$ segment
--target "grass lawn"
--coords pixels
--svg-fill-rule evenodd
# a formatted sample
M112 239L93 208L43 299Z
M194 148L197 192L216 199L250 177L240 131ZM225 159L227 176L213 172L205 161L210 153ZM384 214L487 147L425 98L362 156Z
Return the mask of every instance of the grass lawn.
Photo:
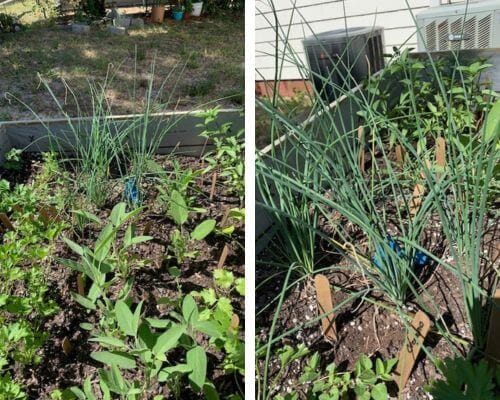
M27 30L14 34L0 34L0 121L32 117L31 112L23 105L7 99L4 94L9 93L20 99L41 116L55 116L59 114L58 109L47 90L40 82L37 72L48 81L52 90L70 114L77 115L76 105L63 81L72 89L84 114L89 113L89 81L103 82L109 70L113 78L108 85L107 95L113 106L113 114L124 114L140 111L153 62L155 66L155 85L161 109L192 109L201 104L214 101L224 106L241 106L243 100L244 80L244 17L231 15L208 17L198 21L183 21L178 23L171 20L160 26L146 25L144 29L130 30L128 36L110 35L103 27L93 27L91 32L86 34L73 33L53 24L37 21L27 25ZM19 2L5 6L0 6L0 13L8 9L17 14L23 11ZM134 101L134 87L136 96Z

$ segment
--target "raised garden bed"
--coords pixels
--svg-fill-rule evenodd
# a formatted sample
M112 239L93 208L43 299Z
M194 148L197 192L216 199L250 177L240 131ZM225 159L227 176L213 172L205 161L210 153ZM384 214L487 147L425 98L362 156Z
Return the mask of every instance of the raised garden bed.
M271 116L276 132L285 134L257 155L257 236L256 307L258 390L260 399L387 398L426 399L443 399L452 392L458 398L469 398L472 389L483 390L485 398L497 397L499 384L488 365L498 361L491 335L497 325L488 323L498 310L494 303L499 261L498 204L493 200L498 192L498 174L492 166L498 163L499 107L492 89L478 84L480 72L489 68L476 59L458 66L434 59L440 77L435 77L426 54L415 60L402 53L383 72L328 106L316 98L316 116L298 125L263 100L262 107ZM461 372L466 369L476 376L473 380ZM443 83L444 96L436 83Z
M243 398L244 352L243 338L244 326L244 204L240 189L223 174L231 165L210 151L232 142L239 158L243 156L239 141L242 125L239 111L211 111L211 119L173 113L152 116L146 127L150 139L167 126L169 134L163 135L139 181L120 174L121 169L130 170L126 160L137 160L128 151L125 158L111 162L96 191L87 191L78 157L83 153L74 143L56 147L62 137L68 138L69 122L80 127L78 133L89 132L89 120L55 120L43 122L29 121L0 125L3 161L0 171L0 251L2 282L0 317L2 324L0 352L0 393L10 399L107 398L151 399L218 398ZM118 132L137 122L137 117L119 117L111 119ZM11 149L24 148L22 154ZM212 133L200 137L203 131Z

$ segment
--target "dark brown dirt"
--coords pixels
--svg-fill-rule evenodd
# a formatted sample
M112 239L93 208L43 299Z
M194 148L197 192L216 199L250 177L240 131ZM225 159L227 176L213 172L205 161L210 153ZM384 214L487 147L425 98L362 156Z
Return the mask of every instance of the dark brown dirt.
M61 239L57 241L51 263L47 270L47 278L49 282L49 297L57 302L60 308L56 314L46 319L43 328L50 335L41 352L42 362L37 366L16 370L16 377L26 384L30 400L49 399L52 390L81 385L87 376L95 380L100 364L90 358L90 352L98 350L99 345L87 341L89 334L78 326L83 322L95 322L95 315L87 312L77 303L72 300L71 292L77 292L76 273L58 262L58 258L75 258ZM137 232L142 232L148 223L152 223L149 235L155 237L152 241L136 246L136 258L148 261L144 267L133 270L134 284L131 295L135 303L144 300L143 308L149 317L167 315L173 308L156 304L159 297L179 298L180 294L175 280L168 274L164 259L167 249L169 235L176 225L169 218L153 210L151 197L144 212L136 222ZM233 272L237 276L244 276L244 226L238 225L230 240L217 234L195 244L200 255L194 260L188 260L179 266L182 272L179 282L183 294L213 286L212 272L216 267L224 245L229 244L230 252L224 268ZM213 200L209 199L211 176L199 180L196 189L196 205L206 208L208 212L201 219L215 218L219 223L226 209L240 206L239 200L228 193L223 183L218 183ZM222 395L237 393L244 384L241 376L227 376L218 366L223 356L208 349L209 363L208 376ZM0 175L13 182L30 182L40 163L38 156L25 155L22 171L11 173L0 171ZM77 242L91 245L101 228L89 226L80 237L68 229L64 234ZM190 168L196 169L201 167L201 160L189 157L176 157L183 169ZM236 296L231 300L237 315L244 321L244 300ZM108 207L98 211L99 217L106 218L114 204L119 201L121 195L117 192L116 198L111 201ZM192 399L201 398L185 386L182 397ZM171 166L168 157L158 157L157 161L168 170ZM70 340L72 351L65 355L62 345L64 339ZM163 394L170 399L167 389L159 386L153 394ZM187 223L187 228L191 228L201 221L200 217L195 217ZM241 332L244 332L244 322L242 322ZM140 375L129 378L141 379Z
M334 343L327 341L321 333L320 322L310 322L319 315L313 281L309 279L301 282L287 292L278 318L274 338L294 328L300 328L284 338L275 347L275 351L286 344L296 346L302 343L308 347L311 355L316 351L320 354L323 367L333 362L343 371L350 370L361 353L386 360L397 357L404 343L405 327L397 315L367 300L358 299L343 305L336 314L338 341ZM423 344L433 357L440 359L466 353L465 347L451 344L437 333L436 324L446 325L450 332L466 342L471 342L472 336L466 318L459 281L449 269L431 264L420 276L425 288L420 292L421 304L427 309L434 326ZM286 272L282 269L273 266L272 262L281 262L278 249L271 246L266 252L260 255L260 259L272 261L257 263L256 282L264 282L268 277L275 277L258 288L256 295L256 321L257 333L260 343L266 343L277 302L270 304L279 294L283 286ZM331 267L330 271L324 272L333 287L334 306L347 300L350 294L366 289L368 282L353 268L351 263L320 241L317 248L318 269ZM440 378L439 373L429 357L422 350L403 393L405 399L430 399L422 387L432 380ZM286 393L294 388L304 400L307 387L297 381L303 373L308 356L287 366L284 374L272 389L274 393ZM484 256L488 266L499 265L500 221L490 214L484 238ZM439 221L434 217L423 238L423 245L438 256L450 260L448 245L441 240ZM273 382L281 368L278 358L273 356L269 365L269 382ZM405 311L410 318L421 307L411 298ZM381 294L371 291L369 298L385 305L390 304ZM397 389L389 387L393 396L397 397ZM259 360L261 369L264 361Z

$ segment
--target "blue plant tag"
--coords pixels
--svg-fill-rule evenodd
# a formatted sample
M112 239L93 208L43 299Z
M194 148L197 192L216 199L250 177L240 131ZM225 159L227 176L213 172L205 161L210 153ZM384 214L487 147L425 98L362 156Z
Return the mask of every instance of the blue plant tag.
M127 202L131 204L136 205L139 203L139 191L136 184L134 180L126 180L125 185L125 198Z
M374 255L373 260L374 265L379 269L383 269L383 263L389 261L382 246L377 244ZM389 246L397 255L400 258L407 258L407 256L398 242L389 235L387 235L386 239ZM428 264L429 258L426 254L421 251L417 250L414 257L413 261L413 265L419 267L423 267Z

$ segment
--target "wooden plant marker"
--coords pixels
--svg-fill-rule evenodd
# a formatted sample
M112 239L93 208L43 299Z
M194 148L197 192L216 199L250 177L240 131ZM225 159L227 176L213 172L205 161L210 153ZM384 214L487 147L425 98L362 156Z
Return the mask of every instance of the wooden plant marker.
M500 363L500 344L498 340L500 333L500 289L497 289L494 295L493 300L493 306L491 310L486 348L485 352L487 357L491 362L495 364Z
M228 207L225 211L223 215L223 217L220 224L221 229L222 229L226 226L227 220L228 220L231 209Z
M439 137L436 141L436 164L440 169L444 169L446 165L446 143L443 137ZM439 178L441 174L441 172L437 172L437 177Z
M77 290L79 295L84 296L85 296L85 278L82 273L81 275L80 272L77 276Z
M364 128L361 124L358 128L358 140L360 144L361 148L360 146L358 157L359 167L362 173L366 172L365 171L365 153L363 144L364 142Z
M153 225L153 221L148 221L145 226L143 231L143 235L145 236L149 236L151 229Z
M222 252L218 262L217 268L220 269L224 267L225 263L229 253L229 246L226 244L225 244Z
M332 341L336 341L337 339L335 320L335 317L333 313L333 304L329 281L324 275L319 274L314 277L315 282L317 302L320 316L328 312L328 315L324 316L321 321L322 331L326 338Z
M72 352L73 348L73 346L71 342L69 341L67 337L64 337L63 341L62 342L62 346L63 352L67 355L68 355Z
M0 221L7 230L15 230L15 229L8 216L4 213L0 213Z
M234 330L236 330L238 328L240 321L240 320L237 314L233 313L231 319L230 327Z
M43 223L46 228L48 226L50 222L54 221L59 222L60 220L57 214L57 209L53 206L43 206L39 211L40 216Z
M426 336L430 328L430 321L427 315L423 311L418 311L415 315L410 326L410 330L407 334L405 339L404 346L400 352L398 359L399 361L396 367L396 370L394 374L394 379L399 387L400 393L405 387L408 379L411 373Z
M417 213L422 203L424 194L425 194L425 186L422 184L417 184L414 188L413 195L410 204L410 213L413 218Z
M404 161L405 155L405 151L402 146L398 144L395 148L396 160L398 164L402 165Z
M209 199L212 200L215 194L216 185L217 179L217 174L215 171L212 176L212 180L210 194Z

